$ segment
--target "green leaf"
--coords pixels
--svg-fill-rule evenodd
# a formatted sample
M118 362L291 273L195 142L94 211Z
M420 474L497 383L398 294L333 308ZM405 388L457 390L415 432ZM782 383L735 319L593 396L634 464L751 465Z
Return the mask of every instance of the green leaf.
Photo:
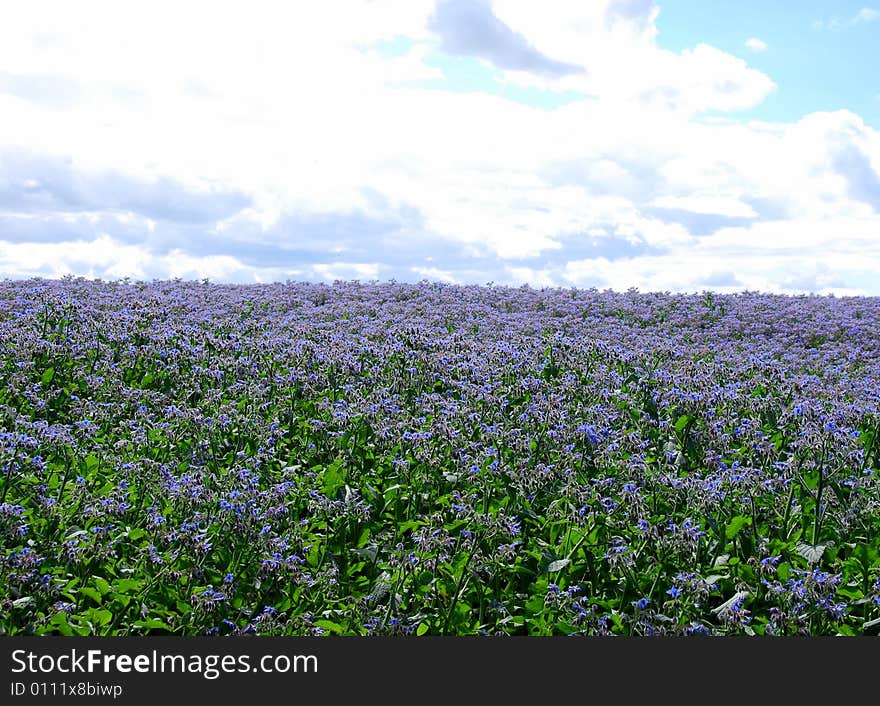
M83 586L78 589L80 594L92 599L94 601L99 604L102 602L102 596L100 592L94 588L87 586Z
M806 486L808 490L813 491L817 488L820 476L820 473L817 469L816 471L804 472L802 476L802 483Z
M722 554L715 559L713 563L713 568L717 568L727 566L731 558L730 554Z
M852 604L865 598L864 593L857 588L841 587L837 589L837 594L848 599L848 601Z
M421 622L418 626L416 632L416 636L421 636L425 634L429 631L429 625L425 622Z
M159 619L151 618L152 619L134 621L133 626L148 630L155 630L159 629L171 632L171 627Z
M109 583L105 579L101 577L95 577L94 580L95 585L100 592L102 596L103 596L110 592L111 588Z
M853 552L853 556L860 562L863 567L870 569L874 564L878 562L878 558L880 558L877 546L868 545L864 543L858 544Z
M49 385L53 380L55 375L55 371L54 367L50 367L44 371L41 377L41 381L43 385Z
M311 547L309 551L306 555L306 559L309 565L313 567L317 567L320 563L322 551L319 545L316 544Z
M120 579L113 583L113 587L114 591L120 594L127 594L135 592L139 590L143 584L143 580L131 579Z
M548 573L552 573L560 571L564 568L570 563L570 559L565 558L552 561L548 564L546 570Z
M725 532L726 539L730 540L737 536L746 526L750 526L752 522L751 516L739 515L732 518L726 527Z
M815 564L819 562L829 543L818 544L814 545L808 544L804 542L799 542L796 546L796 552L811 564Z
M341 634L343 630L342 626L332 621L325 619L321 619L314 621L314 626L322 628L334 634Z
M365 558L371 562L375 562L379 552L379 547L375 545L370 545L370 546L349 550L354 554ZM317 557L316 555L314 565L317 566Z
M144 529L140 528L132 528L128 533L128 538L133 541L135 541L147 535L147 533Z
M122 594L114 592L111 597L114 603L123 608L128 606L132 602L132 597L126 594Z
M499 621L498 620L499 624L509 624L518 627L524 625L526 620L525 616L519 615L513 615L511 616L507 616Z
M688 415L684 414L679 417L675 424L674 428L676 432L680 432L687 426L691 419Z
M68 617L66 613L62 612L54 615L50 621L57 629L62 636L73 636L73 631L68 621Z
M103 609L91 609L87 615L89 620L93 625L98 627L106 625L112 621L113 615L109 610Z
M525 607L529 615L536 616L540 615L544 611L545 605L545 598L541 595L534 595L526 602Z
M364 528L360 534L356 545L359 549L365 546L371 535L371 530L368 528Z
M412 530L416 529L422 526L423 522L419 520L407 520L399 525L398 530L398 535L403 535L408 532Z
M324 470L322 481L322 488L325 495L329 498L335 497L338 491L345 483L345 473L342 467L342 458L338 458Z

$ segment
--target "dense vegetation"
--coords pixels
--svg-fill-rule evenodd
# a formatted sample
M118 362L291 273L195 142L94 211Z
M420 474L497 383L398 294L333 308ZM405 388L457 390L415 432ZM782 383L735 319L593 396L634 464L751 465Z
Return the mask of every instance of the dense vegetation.
M676 294L389 283L218 285L205 282L106 282L70 279L0 282L0 630L6 634L636 634L876 634L880 625L880 413L880 299L808 296Z

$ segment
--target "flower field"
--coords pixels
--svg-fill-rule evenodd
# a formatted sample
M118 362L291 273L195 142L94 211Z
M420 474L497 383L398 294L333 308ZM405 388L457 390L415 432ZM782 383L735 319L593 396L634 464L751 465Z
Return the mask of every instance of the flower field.
M391 283L228 285L185 281L107 282L67 278L0 282L0 634L521 635L877 635L880 624L880 299L758 294L682 294Z

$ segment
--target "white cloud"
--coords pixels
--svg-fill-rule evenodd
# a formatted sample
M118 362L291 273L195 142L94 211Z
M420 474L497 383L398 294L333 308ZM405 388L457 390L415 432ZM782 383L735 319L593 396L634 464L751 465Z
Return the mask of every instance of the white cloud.
M700 117L704 111L737 111L757 105L775 88L772 79L739 58L702 43L677 54L657 47L656 4L643 0L590 2L498 0L490 5L496 18L542 55L585 69L583 74L502 70L504 80L551 90L577 90L589 96L548 112L486 94L417 87L416 81L441 78L441 70L425 62L438 43L427 27L435 5L430 0L340 0L309 5L282 3L156 3L136 15L114 3L32 2L11 6L0 29L0 116L0 270L12 276L76 274L145 277L191 277L251 281L397 277L458 281L635 286L645 289L700 289L711 281L768 289L794 285L798 271L827 286L810 262L834 263L861 288L872 286L865 268L880 266L871 238L880 225L872 175L880 169L880 136L850 112L817 113L789 125ZM395 57L375 44L408 39ZM50 93L26 91L32 76Z
M744 43L747 48L754 52L763 52L767 50L768 46L765 42L758 38L752 37L747 39Z
M342 262L330 264L315 264L312 269L321 276L324 281L330 282L336 280L356 279L367 280L372 280L377 278L379 273L380 267L378 263L349 263Z
M754 218L758 215L752 207L735 197L721 195L697 193L683 196L672 195L658 197L650 201L648 205L669 209L677 209L702 214L716 214L736 218Z
M868 7L862 7L853 15L847 18L842 18L835 16L827 20L815 19L812 24L813 28L817 30L828 29L834 31L839 31L859 24L877 22L880 18L880 11L874 8Z
M505 71L506 80L553 90L577 90L607 101L688 112L712 110L736 110L756 106L777 87L768 76L748 66L745 61L702 43L678 53L660 49L656 43L657 32L655 24L659 9L654 2L639 0L599 0L587 3L573 3L566 0L548 0L538 3L521 0L494 0L493 10L511 29L520 33L538 50L564 62L584 67L585 73L551 77L516 71Z
M414 267L410 269L421 278L453 284L462 284L463 282L455 277L453 273L434 267Z

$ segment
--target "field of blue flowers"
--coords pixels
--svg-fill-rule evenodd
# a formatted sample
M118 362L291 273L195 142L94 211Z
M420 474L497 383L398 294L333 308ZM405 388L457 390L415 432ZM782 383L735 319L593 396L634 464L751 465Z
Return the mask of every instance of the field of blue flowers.
M221 285L202 281L104 282L70 278L0 282L0 633L81 635L200 634L631 635L671 634L830 635L878 634L880 617L880 299L758 294L679 294L396 283Z

